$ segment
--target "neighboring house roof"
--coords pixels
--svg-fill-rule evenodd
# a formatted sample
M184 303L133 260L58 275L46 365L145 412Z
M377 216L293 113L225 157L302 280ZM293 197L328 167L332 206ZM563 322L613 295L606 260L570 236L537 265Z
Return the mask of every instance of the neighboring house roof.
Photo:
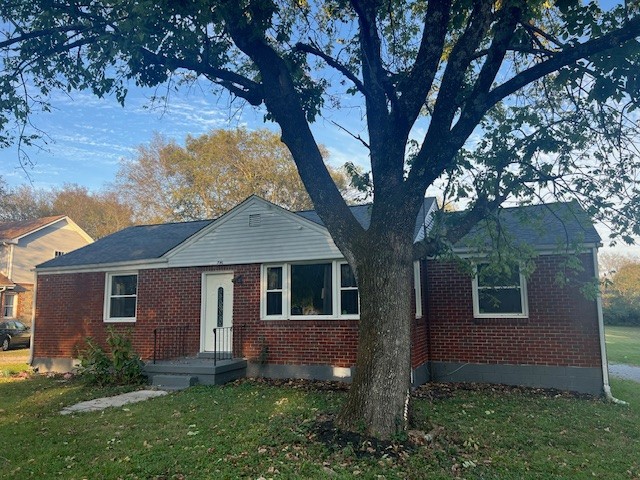
M102 238L91 244L38 265L37 267L66 267L93 264L125 262L156 259L177 246L206 226L211 224L214 220L202 220L202 221L136 226L126 228L111 235Z
M360 205L350 206L349 209L357 221L361 224L364 229L368 229L370 224L371 216L371 210L372 204ZM430 220L425 217L434 205L436 200L434 197L426 197L419 214L417 217L414 232L414 238L417 236L423 226L430 223ZM297 214L322 226L324 226L324 224L315 210L309 210L296 212Z
M63 215L58 215L56 216L52 216L22 221L17 221L0 224L0 241L16 241L28 234L29 234L46 227L63 219L67 216Z
M495 218L507 240L513 241L517 245L528 245L540 247L565 247L577 244L601 244L601 239L588 215L576 201L566 203L554 203L504 208L500 210ZM495 232L495 223L481 222L468 234L454 245L459 248L476 248L482 245L491 246L489 231L490 227ZM455 212L446 214L452 218L463 213Z
M0 288L5 287L15 287L15 284L6 276L0 273Z

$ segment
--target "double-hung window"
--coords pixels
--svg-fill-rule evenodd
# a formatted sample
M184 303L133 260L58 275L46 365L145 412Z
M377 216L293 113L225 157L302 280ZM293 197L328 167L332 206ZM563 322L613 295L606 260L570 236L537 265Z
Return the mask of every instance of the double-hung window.
M105 315L104 320L110 322L133 322L136 320L137 300L137 283L138 277L137 273L116 273L107 275L105 298Z
M284 285L284 266L271 266L266 268L266 297L265 301L266 305L265 314L270 317L281 316L283 315Z
M261 299L262 319L288 319L359 318L359 297L355 277L347 263L338 261L321 261L316 263L291 263L276 265L264 265L262 271L262 290Z
M477 264L476 269L476 275L473 281L473 292L474 314L476 318L511 317L528 317L526 281L517 266L510 268L496 268L487 264Z
M340 273L340 315L359 315L359 294L355 276L350 266L346 263L339 263Z
M12 293L4 293L3 318L16 318L16 295Z

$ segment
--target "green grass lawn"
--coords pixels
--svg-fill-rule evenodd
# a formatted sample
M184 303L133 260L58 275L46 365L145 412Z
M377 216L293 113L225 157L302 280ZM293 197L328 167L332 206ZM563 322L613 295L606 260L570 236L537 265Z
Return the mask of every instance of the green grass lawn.
M620 363L640 366L640 327L631 327L605 326L607 353L608 360L613 363Z
M415 429L441 432L432 443L409 450L389 451L383 455L363 455L369 444L331 446L321 441L315 427L317 419L337 411L345 393L270 385L251 381L220 387L197 387L123 408L65 416L58 414L61 408L79 401L116 392L88 388L75 381L38 376L29 378L0 377L0 474L1 478L137 479L314 478L435 478L495 479L634 478L640 477L640 383L613 381L615 396L633 402L628 408L599 401L484 389L480 391L455 390L414 400Z

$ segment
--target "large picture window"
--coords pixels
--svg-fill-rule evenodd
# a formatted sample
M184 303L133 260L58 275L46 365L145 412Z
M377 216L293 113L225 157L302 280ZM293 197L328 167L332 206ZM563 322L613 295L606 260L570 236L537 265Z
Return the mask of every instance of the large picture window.
M486 264L477 264L476 273L473 284L474 316L478 318L497 317L524 317L528 316L526 288L526 283L517 266L509 269L499 269Z
M332 263L322 263L318 264L290 265L291 277L291 304L290 315L295 316L304 315L302 316L333 315L333 298Z
M269 319L358 318L359 312L359 301L358 290L355 278L348 264L338 261L326 261L314 263L298 263L262 266L262 318Z
M136 321L137 297L137 283L138 275L135 273L125 273L123 274L107 274L107 280L105 301L105 321L119 322L117 321L128 322Z

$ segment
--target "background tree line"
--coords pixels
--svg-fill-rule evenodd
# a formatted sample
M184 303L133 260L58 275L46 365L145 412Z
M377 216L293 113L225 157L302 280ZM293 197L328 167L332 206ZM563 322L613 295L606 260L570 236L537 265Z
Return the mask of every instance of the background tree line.
M606 324L624 326L640 326L640 259L626 255L604 253L600 257L600 266L604 277L603 288L603 316Z
M67 215L95 239L99 238L134 224L184 221L218 217L252 194L256 194L275 204L294 211L313 208L290 154L278 135L266 129L251 131L245 129L225 130L220 129L198 137L187 136L184 147L160 135L155 135L148 145L141 145L133 158L122 160L114 181L95 192L75 183L48 190L25 185L10 188L0 175L0 223L62 214ZM349 182L345 171L330 168L332 176L342 192L348 196ZM326 160L329 153L323 151Z

